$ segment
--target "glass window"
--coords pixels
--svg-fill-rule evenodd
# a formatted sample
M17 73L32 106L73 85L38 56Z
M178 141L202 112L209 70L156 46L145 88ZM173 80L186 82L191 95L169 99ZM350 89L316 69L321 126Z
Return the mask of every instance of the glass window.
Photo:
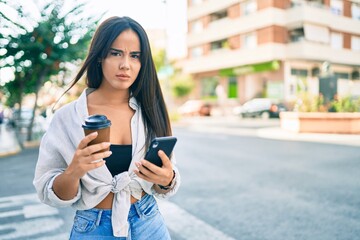
M305 36L304 35L304 29L302 28L299 28L291 30L289 32L290 39L290 42L299 42L303 40L304 40Z
M191 3L191 5L199 5L204 1L202 0L192 0Z
M203 25L201 20L197 20L193 22L191 28L191 32L196 33L201 32L203 28Z
M257 36L256 32L252 32L254 33L251 33L244 35L244 43L243 47L247 49L249 49L256 48L257 44Z
M203 54L203 49L200 45L199 47L196 47L192 48L191 52L191 56L192 58L196 58L202 56Z
M335 49L342 49L343 47L343 37L341 33L333 33L335 32L331 33L331 47Z
M228 43L227 39L224 39L222 40L211 42L211 51L213 51L221 49L226 48L228 47Z
M304 26L304 31L306 40L317 42L325 43L328 44L329 42L329 37L330 33L328 28L326 27L310 24L305 23Z
M291 68L291 75L298 76L304 76L304 77L308 76L308 70L306 69L301 69Z
M353 20L354 19L360 20L360 3L352 3L351 8L351 12Z
M343 15L343 1L341 0L331 0L330 3L330 8L332 13L338 15Z
M228 80L228 97L231 98L237 98L238 96L238 92L237 88L238 90L237 78L235 77L229 77Z
M219 81L220 80L216 77L209 77L201 79L201 96L204 97L214 97L216 96L215 89Z
M243 11L242 10L243 15L248 15L257 11L257 1L255 0L248 0L243 3L241 7L242 7Z
M210 22L218 21L219 20L227 17L227 9L225 9L220 11L219 11L211 14L210 17Z
M360 37L354 36L352 36L351 39L351 49L353 50L360 51Z
M349 73L343 72L334 72L334 75L339 79L349 79L349 75L350 77Z

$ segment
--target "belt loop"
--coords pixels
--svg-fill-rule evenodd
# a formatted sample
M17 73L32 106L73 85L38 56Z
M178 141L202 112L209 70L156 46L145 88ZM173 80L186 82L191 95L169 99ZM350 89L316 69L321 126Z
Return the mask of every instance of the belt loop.
M140 207L138 205L138 201L133 204L133 205L139 218L141 219L142 217L142 213Z
M100 210L98 213L97 219L96 222L96 226L99 226L103 211L104 210Z

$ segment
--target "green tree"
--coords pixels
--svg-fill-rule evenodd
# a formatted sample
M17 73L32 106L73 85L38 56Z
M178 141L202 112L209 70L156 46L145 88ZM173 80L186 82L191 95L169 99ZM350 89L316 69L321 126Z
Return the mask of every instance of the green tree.
M178 98L182 98L187 96L190 94L194 87L194 82L193 78L189 75L177 73L178 74L173 75L172 79L171 80L172 89L174 96Z
M59 0L51 1L39 10L41 17L36 21L30 15L25 15L21 4L12 4L5 0L1 0L0 4L4 4L16 11L18 15L15 21L5 14L5 11L0 13L1 22L0 29L0 67L11 67L14 73L15 79L5 84L3 87L8 97L8 104L12 105L18 103L21 109L22 98L24 94L35 93L35 103L33 109L33 116L28 131L27 140L31 140L32 134L32 128L37 107L38 94L40 89L46 81L51 81L51 76L57 74L61 71L65 71L65 62L76 62L85 57L88 45L96 26L97 22L93 17L81 17L85 6L84 4L77 4L74 8L67 12L61 11L65 0Z

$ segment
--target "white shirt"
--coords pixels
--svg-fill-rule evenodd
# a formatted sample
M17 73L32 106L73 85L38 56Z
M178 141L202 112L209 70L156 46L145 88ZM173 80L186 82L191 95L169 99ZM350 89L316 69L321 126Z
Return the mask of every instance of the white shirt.
M135 112L131 120L132 148L132 160L128 171L118 174L113 177L105 165L96 169L90 171L84 175L81 179L77 195L73 199L64 201L57 197L52 188L54 180L59 174L63 173L72 160L77 147L80 142L85 136L82 127L85 118L89 116L87 106L87 95L96 89L86 89L77 100L68 104L56 111L49 127L42 139L40 146L38 162L36 166L35 175L33 183L40 199L44 203L56 207L71 206L78 210L91 209L101 202L110 192L114 192L114 197L112 209L112 224L114 236L119 237L127 236L129 226L127 219L131 204L130 199L130 195L141 200L142 189L148 194L163 198L170 197L176 193L180 185L180 175L175 165L176 161L173 153L171 160L176 174L170 191L164 194L157 193L153 188L153 183L144 180L136 176L133 170L137 168L134 163L144 158L145 152L145 130L140 107L133 96L129 101L129 105Z

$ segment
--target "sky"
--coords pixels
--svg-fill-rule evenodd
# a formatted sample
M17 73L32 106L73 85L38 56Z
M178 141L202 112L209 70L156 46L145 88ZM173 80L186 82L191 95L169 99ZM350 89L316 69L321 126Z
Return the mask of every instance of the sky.
M111 16L128 16L139 22L147 31L154 29L161 29L166 31L166 43L167 55L169 59L182 58L186 56L186 34L187 30L186 9L187 0L77 0L75 4L82 2L86 2L87 6L83 14L96 16L105 13L105 14L101 20L102 21ZM40 18L37 5L42 6L49 0L28 0L24 1L18 0L14 0L23 6L25 11L35 19ZM12 78L11 69L1 69L4 71L0 71L2 81L6 81L11 80L5 78ZM71 0L65 0L64 5L64 10L71 8L75 2ZM2 8L0 10L9 12L9 10ZM16 13L14 13L14 18L16 17Z
M186 0L99 0L90 0L89 3L90 11L102 12L106 12L104 19L114 15L119 16L129 16L137 21L146 29L166 29L167 35L167 47L169 58L185 57L186 53L186 41L185 43L187 29L186 10Z

